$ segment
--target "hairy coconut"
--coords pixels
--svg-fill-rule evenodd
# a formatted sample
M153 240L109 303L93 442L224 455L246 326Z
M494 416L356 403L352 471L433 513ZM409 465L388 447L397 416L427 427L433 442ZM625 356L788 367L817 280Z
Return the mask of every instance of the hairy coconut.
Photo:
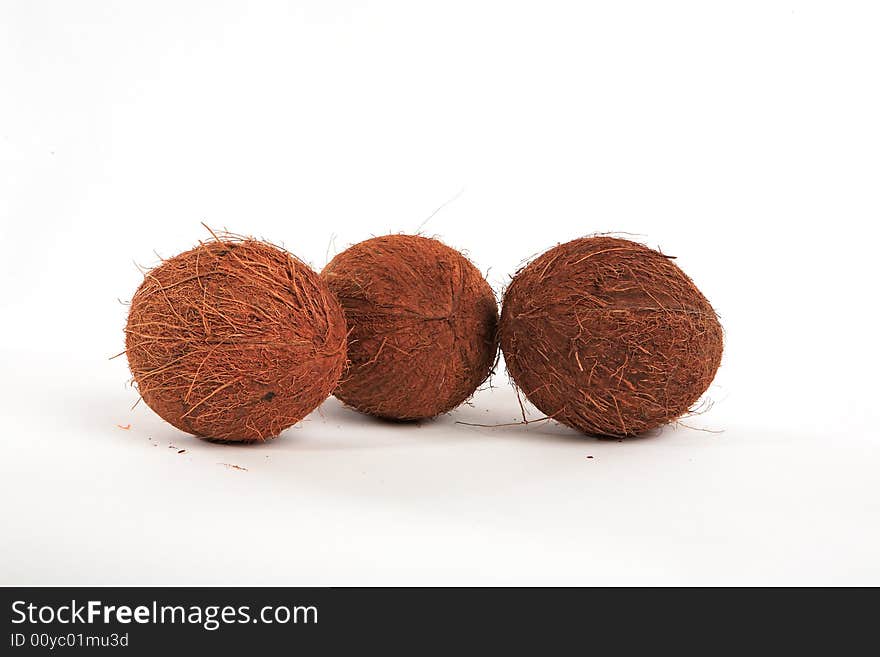
M722 329L711 305L686 274L665 255L632 241L608 237L588 237L561 244L543 254L516 274L504 295L500 328L501 346L512 381L540 411L564 424L592 435L629 436L655 428L684 415L710 386L722 356Z
M365 413L392 419L408 420L431 417L450 410L465 401L488 376L496 358L498 310L494 293L479 271L461 253L434 239L408 235L390 235L368 239L335 256L321 274L342 304L349 329L348 353L350 365L334 394L345 403Z
M163 262L148 273L132 299L126 330L126 351L133 378L144 401L165 420L183 431L203 437L234 441L253 441L274 437L315 409L334 389L345 366L345 321L339 303L314 271L284 250L260 241L223 236Z

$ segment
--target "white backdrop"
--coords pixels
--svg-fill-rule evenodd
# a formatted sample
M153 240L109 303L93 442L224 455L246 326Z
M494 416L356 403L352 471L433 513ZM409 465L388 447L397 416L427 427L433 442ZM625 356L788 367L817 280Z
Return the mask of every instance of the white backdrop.
M0 5L0 274L0 583L5 584L659 584L880 584L880 413L877 409L876 270L880 193L880 9L872 2L371 2L122 2L6 0ZM523 260L561 241L597 231L621 231L673 255L720 312L727 339L723 365L710 392L712 411L678 426L635 441L599 441L547 423L484 430L455 422L511 423L519 412L503 368L468 407L417 426L387 425L359 415L330 400L306 421L263 446L220 446L179 433L136 402L124 359L107 360L123 348L124 305L142 278L133 262L149 266L208 237L199 222L280 242L317 268L352 242L392 231L414 232L449 199L422 229L467 252L499 293Z

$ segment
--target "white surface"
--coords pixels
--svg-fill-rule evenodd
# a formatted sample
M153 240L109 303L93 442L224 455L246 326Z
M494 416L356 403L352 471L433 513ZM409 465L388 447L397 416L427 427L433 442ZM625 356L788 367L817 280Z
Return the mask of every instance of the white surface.
M557 3L186 3L30 2L0 5L0 441L0 583L520 584L880 584L880 413L877 409L876 282L880 117L878 9L874 3ZM636 441L598 441L545 423L492 429L455 424L514 422L519 408L503 373L467 407L417 427L379 423L329 401L306 421L265 446L216 446L179 433L135 401L123 359L106 360L122 348L126 300L141 279L131 260L148 265L207 236L199 222L277 240L319 268L332 253L373 234L416 230L433 210L465 189L427 223L424 231L468 252L499 292L522 260L560 241L595 231L627 231L675 256L720 311L728 338L709 413L686 422L721 434L678 427Z

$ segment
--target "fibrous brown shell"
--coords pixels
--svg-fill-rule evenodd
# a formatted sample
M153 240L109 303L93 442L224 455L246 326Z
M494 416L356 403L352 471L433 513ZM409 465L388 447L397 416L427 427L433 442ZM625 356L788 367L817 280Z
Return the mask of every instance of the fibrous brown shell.
M504 295L500 325L501 346L510 375L515 384L540 411L562 423L586 433L613 436L631 436L660 426L685 414L708 388L721 361L723 337L722 329L713 308L691 280L667 256L629 240L601 236L577 239L549 250L517 273Z
M179 429L203 437L234 441L251 441L271 438L303 418L326 399L338 382L345 363L345 321L338 302L317 274L302 262L278 247L256 240L223 236L165 261L147 273L131 302L126 331L126 351L133 378L144 401L161 417Z
M496 358L498 310L494 293L479 271L462 254L434 239L408 235L388 235L363 241L336 255L321 274L342 304L350 331L348 349L350 365L334 395L345 403L363 412L381 417L404 420L427 418L451 410L467 399L488 376Z

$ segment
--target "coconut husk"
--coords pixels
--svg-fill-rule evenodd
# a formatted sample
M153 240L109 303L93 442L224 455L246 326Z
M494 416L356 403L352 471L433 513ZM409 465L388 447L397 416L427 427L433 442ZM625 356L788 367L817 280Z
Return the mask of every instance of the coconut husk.
M225 235L167 260L148 272L132 300L126 330L126 351L133 379L142 398L158 415L181 430L198 436L231 441L251 441L269 439L302 419L326 399L337 384L345 363L345 323L340 305L317 274L290 253L265 242Z
M551 249L517 272L504 295L500 325L501 346L512 381L540 411L564 424L592 435L630 436L656 428L687 413L711 384L720 363L723 346L722 328L711 305L686 274L669 257L630 240L602 236L577 239Z
M349 366L334 394L343 402L363 412L380 417L402 420L424 419L451 410L469 398L489 374L497 356L497 301L491 288L473 264L459 252L434 239L409 235L389 235L366 240L335 256L321 274L343 306L350 334L348 344Z

